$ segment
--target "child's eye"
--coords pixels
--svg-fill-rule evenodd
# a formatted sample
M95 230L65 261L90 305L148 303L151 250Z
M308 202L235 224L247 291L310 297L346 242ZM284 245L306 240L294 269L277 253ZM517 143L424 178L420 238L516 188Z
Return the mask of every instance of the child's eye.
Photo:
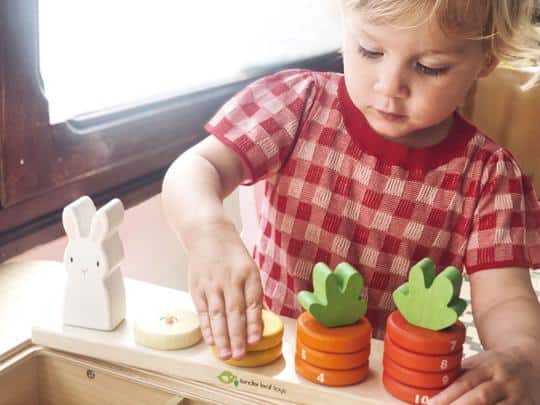
M431 76L438 76L443 74L447 72L449 68L447 67L435 68L431 68L424 65L420 63L416 63L416 70L422 74L428 75Z
M363 47L359 45L358 48L358 50L362 57L364 57L368 59L374 59L378 58L384 54L381 52L377 52L368 50Z

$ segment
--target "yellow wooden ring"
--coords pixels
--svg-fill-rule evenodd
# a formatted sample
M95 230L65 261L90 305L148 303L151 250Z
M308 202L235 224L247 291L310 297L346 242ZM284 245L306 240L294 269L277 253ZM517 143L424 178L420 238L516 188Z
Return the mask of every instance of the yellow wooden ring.
M247 345L247 352L253 352L267 350L281 345L284 329L283 323L280 317L274 313L263 308L262 312L263 328L262 337L260 341L254 344Z
M233 366L242 367L256 367L266 365L272 363L280 357L282 353L282 349L281 345L262 351L247 352L243 358L236 360L231 358L223 361L228 364ZM215 357L219 358L218 350L217 350L216 346L212 346L212 351Z

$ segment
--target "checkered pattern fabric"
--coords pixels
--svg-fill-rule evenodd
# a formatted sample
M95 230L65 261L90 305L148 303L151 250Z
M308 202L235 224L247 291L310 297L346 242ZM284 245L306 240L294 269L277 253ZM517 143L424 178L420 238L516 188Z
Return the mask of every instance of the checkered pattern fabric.
M342 75L301 70L288 70L260 79L237 94L206 124L206 129L237 152L251 174L245 184L264 181L265 195L259 213L260 230L254 251L254 258L260 267L266 302L270 309L282 315L295 317L302 313L295 294L302 289L311 290L311 270L316 262L322 261L333 267L346 260L363 273L367 285L368 316L374 327L374 337L383 338L386 317L395 308L391 296L393 290L406 281L409 268L424 256L432 258L440 270L451 264L469 272L506 266L540 266L540 211L534 191L509 153L496 145L457 114L450 134L439 144L432 147L413 149L388 141L374 132L349 97Z

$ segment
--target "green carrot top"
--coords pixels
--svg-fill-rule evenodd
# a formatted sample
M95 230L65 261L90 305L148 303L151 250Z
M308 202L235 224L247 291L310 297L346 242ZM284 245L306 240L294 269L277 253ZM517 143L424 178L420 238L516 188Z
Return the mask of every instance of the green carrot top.
M310 312L317 321L327 327L335 327L344 326L356 323L365 313L367 309L367 301L361 298L364 282L362 275L352 266L347 263L340 263L333 272L325 263L319 263L315 265L313 272L313 280L314 292L302 291L298 293L297 297L303 308Z
M425 258L412 267L409 273L408 281L396 289L393 294L393 299L398 309L406 320L411 324L436 331L452 326L466 308L466 302L459 297L462 281L462 276L458 269L452 266L445 268L440 274L436 275L436 268L431 259Z

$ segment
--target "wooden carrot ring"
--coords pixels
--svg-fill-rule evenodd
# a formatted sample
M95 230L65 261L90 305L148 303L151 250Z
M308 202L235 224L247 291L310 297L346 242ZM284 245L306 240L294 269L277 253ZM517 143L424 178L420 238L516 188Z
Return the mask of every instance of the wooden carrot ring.
M387 373L383 372L382 382L385 388L391 395L403 401L413 404L426 404L429 400L443 390L419 388L400 383L394 379Z
M384 339L384 355L389 357L390 359L399 364L410 369L427 372L443 372L455 369L460 366L462 357L462 350L457 351L456 353L445 355L432 355L420 354L409 351L402 348L393 341L387 333Z
M313 349L323 351L330 353L351 353L360 351L366 349L370 345L372 329L371 325L368 320L364 317L354 324L346 326L331 328L326 327L322 325L308 312L304 312L297 318L297 339L299 339L307 346Z
M368 361L370 353L370 347L360 351L352 353L331 353L313 349L306 345L300 340L300 339L296 338L296 354L304 361L314 366L325 369L338 370L346 370L356 368L362 366Z
M465 326L459 321L451 327L440 331L435 331L413 325L406 320L397 309L388 316L387 321L386 332L393 342L398 342L401 347L410 351L421 354L430 354L443 355L453 353L460 351L465 340Z
M393 378L399 382L421 388L444 388L454 381L460 375L460 369L456 369L443 372L422 372L404 367L391 360L388 356L383 356L383 361L384 371Z
M304 361L297 355L295 357L295 368L297 373L307 379L318 384L330 386L344 386L356 384L362 381L367 377L369 370L369 364L365 363L363 366L347 370L332 370L316 367Z

